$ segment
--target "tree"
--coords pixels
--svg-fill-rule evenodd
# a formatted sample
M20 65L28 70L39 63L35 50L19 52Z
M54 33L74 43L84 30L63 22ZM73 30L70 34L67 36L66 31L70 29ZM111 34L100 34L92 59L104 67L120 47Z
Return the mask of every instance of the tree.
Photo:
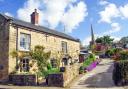
M101 43L105 45L111 45L112 44L114 39L107 35L96 39L96 43Z
M50 57L51 52L44 52L44 49L46 49L42 46L37 45L38 46L35 46L34 50L33 50L30 52L30 56L33 57L31 58L37 61L37 65L39 70L38 74L42 76L46 75L44 74L46 70L48 64L48 60Z
M119 41L122 45L123 46L121 47L128 48L128 44L127 46L128 42L128 37L122 37L120 41Z
M101 37L96 39L96 43L103 43L103 38Z

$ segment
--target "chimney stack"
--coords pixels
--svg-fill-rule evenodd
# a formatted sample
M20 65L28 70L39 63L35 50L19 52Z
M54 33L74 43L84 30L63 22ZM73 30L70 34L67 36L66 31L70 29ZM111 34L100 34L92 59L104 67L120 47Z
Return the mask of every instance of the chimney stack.
M35 10L31 15L31 23L35 25L38 25L39 19L39 12L38 14L37 9L35 9Z

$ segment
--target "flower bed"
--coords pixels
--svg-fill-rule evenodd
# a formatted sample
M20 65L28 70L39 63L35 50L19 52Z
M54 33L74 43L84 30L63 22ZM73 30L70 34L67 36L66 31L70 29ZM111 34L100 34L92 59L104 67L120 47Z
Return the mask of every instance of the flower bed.
M86 71L90 71L95 68L97 64L100 64L98 63L102 60L95 58L95 55L91 54L87 59L87 61L86 59L81 67L80 66L79 73L81 74L85 72Z
M96 60L89 65L86 69L87 71L91 71L93 69L98 65L96 64L99 64L101 60L99 59Z
M98 63L99 62L95 61L89 65L86 69L88 71L90 71L95 68Z

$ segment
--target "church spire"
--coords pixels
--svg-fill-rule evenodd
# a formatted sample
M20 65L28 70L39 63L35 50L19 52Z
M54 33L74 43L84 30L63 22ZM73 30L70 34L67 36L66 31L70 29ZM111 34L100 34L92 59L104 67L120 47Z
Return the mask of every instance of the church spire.
M95 40L94 35L92 24L91 25L91 41L92 45L95 44Z

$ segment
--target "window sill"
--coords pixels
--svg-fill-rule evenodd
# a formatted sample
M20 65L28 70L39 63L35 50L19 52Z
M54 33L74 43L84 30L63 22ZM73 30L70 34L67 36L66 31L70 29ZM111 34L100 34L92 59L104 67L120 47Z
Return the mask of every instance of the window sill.
M23 51L28 52L31 50L23 49L19 49L19 51Z

